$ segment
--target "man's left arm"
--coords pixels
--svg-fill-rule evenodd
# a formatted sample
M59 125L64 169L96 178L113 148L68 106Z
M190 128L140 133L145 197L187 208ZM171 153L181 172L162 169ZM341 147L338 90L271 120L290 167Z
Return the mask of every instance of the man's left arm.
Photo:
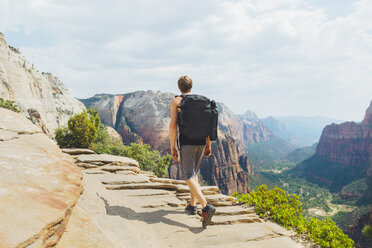
M206 140L206 146L204 151L204 155L207 157L208 157L212 154L211 147L211 141L209 135Z

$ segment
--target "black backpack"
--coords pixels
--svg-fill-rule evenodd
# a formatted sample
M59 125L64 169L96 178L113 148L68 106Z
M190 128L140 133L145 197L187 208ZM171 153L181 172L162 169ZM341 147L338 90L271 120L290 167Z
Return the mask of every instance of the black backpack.
M211 141L217 140L217 136L218 114L217 107L215 101L211 100L206 97L199 95L191 94L189 95L183 95L182 97L181 106L177 107L181 109L178 120L179 130L182 135L189 139L194 140L201 140L205 139L209 136Z

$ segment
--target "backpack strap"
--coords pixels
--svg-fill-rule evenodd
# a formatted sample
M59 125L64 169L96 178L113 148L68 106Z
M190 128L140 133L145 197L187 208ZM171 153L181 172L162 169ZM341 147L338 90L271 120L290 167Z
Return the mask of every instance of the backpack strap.
M175 98L179 97L184 98L184 95L180 94L182 95L177 95L173 98ZM181 106L177 106L177 109L181 109Z

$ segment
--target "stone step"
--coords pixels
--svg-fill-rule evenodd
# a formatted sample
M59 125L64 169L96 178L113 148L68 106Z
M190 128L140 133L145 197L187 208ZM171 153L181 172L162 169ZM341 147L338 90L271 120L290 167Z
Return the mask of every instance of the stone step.
M188 186L184 185L168 183L158 183L152 182L150 183L141 183L133 184L121 185L117 185L107 186L106 188L110 190L114 190L133 189L159 189L174 190L178 192L179 193L185 193L189 192L189 190ZM202 186L201 189L203 193L208 191L209 192L211 191L218 192L218 187L214 186Z
M128 192L126 195L130 197L148 197L162 195L170 195L174 194L172 192L168 190L154 189L130 189L132 190L128 190Z
M62 152L72 155L90 154L96 154L95 152L89 149L77 148L65 148L60 150L62 150Z
M84 170L82 171L86 174L111 174L110 172L104 171L97 169L93 169L95 168L91 169Z
M219 192L219 188L216 186L201 186L201 190L203 193L204 195L204 192L211 192L209 191ZM182 193L190 193L189 187L185 185L179 185L177 188L177 192Z
M261 223L262 221L257 215L253 214L249 215L230 215L226 216L220 215L214 215L212 218L210 226L211 225L228 225L242 223Z
M207 201L212 203L213 206L213 202L217 202L228 201L233 202L235 198L221 194L216 194L218 195L205 195L205 197ZM177 195L177 196L180 200L189 201L191 200L190 195L189 193L188 195L180 196Z
M185 181L183 180L178 180L166 178L159 178L153 177L155 178L150 178L150 181L155 182L163 183L167 183L178 184L187 185Z
M98 165L87 163L83 163L79 162L81 163L76 163L76 166L77 164L80 168L87 169L95 168L99 167Z
M101 162L105 164L111 164L127 166L133 166L139 168L139 165L137 161L133 159L126 157L112 155L106 154L81 154L83 155L79 155L75 156L78 163L79 162L87 163L96 162Z
M215 216L220 215L224 216L237 215L255 214L255 211L253 207L247 208L246 208L239 206L229 206L227 207L220 207L216 208ZM202 212L200 208L197 213L201 216Z
M106 189L111 190L119 190L138 189L159 189L172 190L176 190L177 186L177 185L172 184L158 183L139 183L135 184L117 185L106 186Z
M129 171L116 171L115 174L116 174L119 175L117 174L124 175L142 175L142 174L131 171L127 170Z
M136 167L132 166L125 166L109 165L105 165L99 168L103 171L106 171L114 173L120 171L132 171L136 173L139 173L140 171L140 169Z
M154 173L150 171L142 171L142 169L139 173L147 176L151 178L156 177Z
M107 185L120 185L129 184L142 183L146 183L150 182L148 177L143 175L137 174L132 175L116 174L106 174L102 175L98 175L97 178L99 180L104 184Z

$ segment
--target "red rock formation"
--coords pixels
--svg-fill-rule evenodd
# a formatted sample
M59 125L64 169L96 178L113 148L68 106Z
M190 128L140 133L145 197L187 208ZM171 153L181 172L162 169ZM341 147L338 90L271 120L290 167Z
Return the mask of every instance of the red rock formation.
M357 248L361 248L372 247L372 239L366 237L362 235L362 231L365 226L368 225L372 225L372 208L370 212L370 213L362 215L363 216L359 217L355 225L349 226L345 231L345 233L349 235L349 237L353 239Z
M243 165L239 163L240 157L246 157L240 155L238 151L238 146L235 140L231 137L227 137L227 138L220 140L213 145L212 150L212 155L208 158L203 160L201 164L200 171L202 178L203 179L211 184L217 185L223 193L227 194L231 194L236 191L241 193L245 193L249 192L248 181L247 173L242 168L249 168L248 170L250 171L249 163L247 159L242 159Z
M372 101L370 106L367 110L364 120L360 123L350 122L346 122L339 125L334 124L326 126L324 129L317 147L316 154L319 155L325 156L327 160L346 165L350 167L365 168L365 166L372 168Z

